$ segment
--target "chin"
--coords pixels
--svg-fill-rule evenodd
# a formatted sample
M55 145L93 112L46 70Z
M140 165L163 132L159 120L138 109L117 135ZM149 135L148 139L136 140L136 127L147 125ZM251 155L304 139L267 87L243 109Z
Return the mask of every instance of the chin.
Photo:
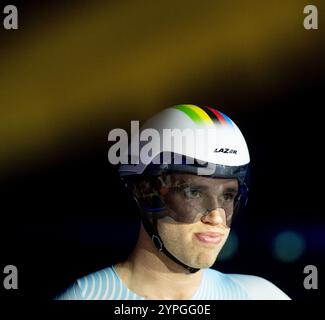
M198 257L198 259L194 262L193 263L192 267L199 268L210 268L215 262L217 257L215 256L213 257Z
M208 264L203 264L198 267L201 269L209 268L213 266L213 263L206 263Z
M201 269L209 268L215 263L207 262L201 262L203 263L198 263L191 265L191 267Z

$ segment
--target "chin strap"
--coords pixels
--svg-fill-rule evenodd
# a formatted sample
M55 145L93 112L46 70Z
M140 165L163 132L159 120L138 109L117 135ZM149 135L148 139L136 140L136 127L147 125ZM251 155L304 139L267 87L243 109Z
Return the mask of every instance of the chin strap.
M191 273L194 273L200 270L199 268L194 268L189 266L185 264L179 260L168 251L164 245L158 233L157 226L157 219L153 219L153 223L151 223L147 217L142 214L142 219L143 225L145 229L158 251L162 252L169 258L176 263L182 266L186 269Z

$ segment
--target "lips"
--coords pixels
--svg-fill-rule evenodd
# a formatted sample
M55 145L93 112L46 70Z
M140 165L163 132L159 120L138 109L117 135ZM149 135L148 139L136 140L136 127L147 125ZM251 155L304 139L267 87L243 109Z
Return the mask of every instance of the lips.
M195 233L196 238L201 242L203 243L210 244L218 244L221 242L224 235L222 233L210 232L202 232L200 233Z

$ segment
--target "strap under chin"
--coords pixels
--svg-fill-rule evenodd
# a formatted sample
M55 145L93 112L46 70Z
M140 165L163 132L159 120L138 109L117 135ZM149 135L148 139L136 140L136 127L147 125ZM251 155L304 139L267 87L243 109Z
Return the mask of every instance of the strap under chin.
M148 218L142 215L142 221L145 229L158 251L163 252L165 255L176 263L182 266L190 272L190 273L194 273L200 270L199 268L194 268L189 266L185 264L179 260L168 251L165 247L158 233L157 226L157 219L153 219L153 224L150 222Z

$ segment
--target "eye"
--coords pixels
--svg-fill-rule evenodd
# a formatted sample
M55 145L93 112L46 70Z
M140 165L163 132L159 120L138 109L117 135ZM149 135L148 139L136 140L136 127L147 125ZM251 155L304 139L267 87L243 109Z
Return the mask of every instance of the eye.
M236 193L230 192L226 193L223 194L223 199L228 202L230 202L234 201L235 197L236 197Z
M194 188L189 187L185 188L184 189L184 194L186 198L191 199L196 199L201 197L201 192L198 188Z

